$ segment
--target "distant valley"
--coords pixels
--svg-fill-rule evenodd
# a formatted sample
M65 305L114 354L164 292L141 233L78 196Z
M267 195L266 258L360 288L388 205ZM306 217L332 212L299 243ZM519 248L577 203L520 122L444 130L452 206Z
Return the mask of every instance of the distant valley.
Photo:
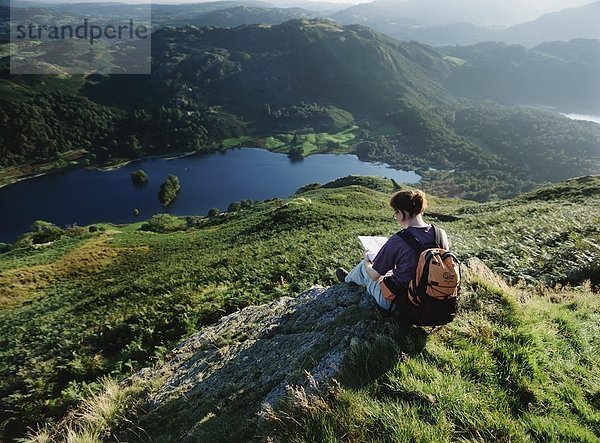
M476 100L492 100L503 105L517 105L546 106L567 111L595 114L600 114L600 40L576 39L569 42L545 42L530 50L521 46L487 42L469 46L452 47L450 46L440 49L458 65L450 74L444 83L453 94Z
M291 134L301 138L316 132L333 134L351 129L353 136L339 143L278 147L299 150L300 156L320 152L356 152L363 160L382 161L400 169L413 170L423 176L423 186L442 194L482 200L515 195L542 183L599 171L600 125L572 120L534 108L513 109L482 100L492 100L503 105L544 105L571 112L593 113L598 67L593 55L598 49L598 41L586 40L541 45L534 50L498 44L436 49L416 42L400 42L365 27L354 25L343 27L330 21L301 19L272 26L244 26L230 29L197 27L163 28L152 33L152 75L9 77L7 56L1 60L0 158L4 167L31 162L46 162L73 150L84 149L87 164L99 164L161 153L214 150L239 145L269 146L268 136L282 141ZM106 53L117 64L116 54Z

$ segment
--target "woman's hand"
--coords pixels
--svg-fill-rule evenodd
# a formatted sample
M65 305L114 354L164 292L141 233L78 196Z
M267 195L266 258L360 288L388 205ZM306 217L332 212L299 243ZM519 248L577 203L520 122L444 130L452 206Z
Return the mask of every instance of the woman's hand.
M373 269L371 260L369 259L368 254L369 251L365 251L364 256L363 264L364 264L365 271L370 278L374 281L378 281L382 277L378 272Z

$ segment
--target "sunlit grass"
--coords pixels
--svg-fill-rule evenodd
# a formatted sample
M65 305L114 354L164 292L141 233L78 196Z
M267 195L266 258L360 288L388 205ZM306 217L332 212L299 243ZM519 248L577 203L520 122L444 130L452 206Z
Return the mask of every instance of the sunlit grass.
M345 153L350 151L350 144L357 139L357 126L353 126L335 133L322 132L316 133L296 133L297 143L302 147L304 156L318 153L329 152ZM224 147L245 146L260 146L274 152L288 153L292 144L294 138L294 134L290 133L283 133L260 138L244 137L228 139L223 141Z
M456 66L461 66L465 64L466 62L465 60L457 57L449 56L444 56L444 59L450 62Z
M392 219L388 199L395 186L390 180L375 178L352 179L363 186L312 189L289 200L258 202L251 207L210 220L205 218L188 230L163 234L137 230L143 222L125 226L95 225L106 230L71 239L62 239L39 249L16 249L0 255L0 273L13 272L30 274L36 269L54 269L56 273L35 274L45 278L35 293L27 289L14 307L0 311L0 349L0 378L5 400L24 428L47 418L64 416L68 407L78 404L80 395L103 374L122 377L154 360L184 337L240 308L300 293L315 284L334 285L336 267L353 267L362 255L356 235L391 235L399 229ZM456 217L455 221L430 220L446 229L460 258L476 256L516 282L521 279L524 288L520 296L503 296L505 290L488 275L475 280L467 305L473 313L443 330L452 332L453 340L438 332L426 348L438 366L442 361L468 381L456 387L469 396L474 383L499 381L498 370L511 381L509 387L524 398L535 396L540 373L545 371L544 361L526 351L513 357L523 364L499 366L498 356L511 356L507 349L493 345L494 340L530 344L539 352L541 340L559 359L562 351L567 359L560 371L589 376L575 368L580 362L594 362L588 343L595 329L578 325L597 308L593 298L552 293L540 298L531 288L564 278L576 285L593 276L598 259L598 197L591 194L575 205L559 199L525 199L481 205L448 199L431 198L430 213ZM427 391L418 379L403 380L414 388L409 396L453 396L449 393ZM544 326L531 332L523 312ZM559 401L581 405L581 396L570 395ZM426 376L445 383L444 371ZM574 184L568 189L585 191L590 184ZM9 284L23 287L25 281L15 276ZM582 406L579 413L590 417L590 410ZM442 414L439 423L455 420ZM511 403L501 396L497 400L506 406ZM427 436L428 425L417 428ZM553 308L561 311L548 320ZM107 258L105 251L117 254ZM66 259L72 267L62 266ZM369 368L381 372L387 368Z
M60 442L73 443L99 443L113 438L113 433L128 423L128 417L133 418L143 410L146 396L159 386L160 381L147 382L136 377L129 379L126 385L119 383L114 379L105 377L101 381L97 392L88 391L80 406L66 417L57 425L51 425L29 434L24 443L56 443Z
M222 144L223 148L229 148L247 146L255 146L255 138L251 136L239 136L241 137L230 138L222 140Z
M389 345L364 351L359 349L340 386L323 390L312 397L292 388L279 410L269 410L269 421L275 441L338 441L341 436L343 441L419 441L438 442L461 441L504 441L508 442L553 441L597 442L600 431L600 412L595 406L599 388L600 370L599 343L593 332L600 319L600 302L591 288L550 290L534 293L531 289L503 287L480 279L468 285L458 319L452 324L429 335L425 347L419 352L409 352L399 341L395 348L396 361L385 370L376 372L370 377L355 369L390 353ZM569 325L566 332L556 323Z

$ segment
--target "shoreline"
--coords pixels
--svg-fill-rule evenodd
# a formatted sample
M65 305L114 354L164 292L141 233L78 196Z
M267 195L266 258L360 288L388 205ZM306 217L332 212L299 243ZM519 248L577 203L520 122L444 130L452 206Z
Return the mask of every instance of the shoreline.
M0 189L26 180L44 176L49 174L53 172L48 171L50 172L45 172L32 175L24 176L15 179L9 183L0 184ZM65 171L62 169L58 171L54 171L56 172Z
M154 155L142 157L134 159L125 160L115 165L103 167L90 165L87 169L100 171L103 172L108 172L112 171L117 170L127 165L136 161L143 161L155 159L173 160L186 157L197 154L199 151L189 151L176 154L170 154Z
M155 154L132 159L124 159L115 165L104 166L91 164L87 165L82 164L81 159L90 153L82 149L73 151L72 152L81 154L77 157L71 157L71 163L64 167L58 168L52 167L42 172L21 175L17 174L12 179L9 173L6 178L8 180L5 184L0 182L0 189L17 183L26 180L60 172L64 172L73 169L82 168L104 172L110 172L121 168L135 161L141 161L162 158L166 160L171 160L202 153L210 153L219 152L246 147L262 149L275 153L287 154L288 149L282 150L282 146L290 147L285 143L276 147L268 147L262 142L268 137L274 136L274 134L263 134L261 135L253 134L238 137L231 139L221 140L221 146L219 147L216 141L211 144L211 149L195 151L184 151L173 153ZM339 147L335 149L321 147L304 154L303 157L307 157L318 154L330 153L339 154L354 154L352 146L357 140L353 139L352 144ZM40 167L47 163L33 165L27 164L22 164L14 166L9 166L2 169L9 169L13 168L17 171L21 168L27 168ZM341 133L353 130L356 128L345 128ZM227 142L229 140L234 143L223 145L223 142Z
M285 143L281 146L275 147L269 147L260 142L271 135L266 135L258 136L256 134L245 136L237 137L233 144L225 147L219 147L213 144L211 149L196 151L184 151L173 153L155 154L132 159L124 159L116 164L107 166L95 165L83 165L80 160L85 157L86 150L78 150L75 152L84 153L76 159L71 159L73 163L61 168L50 168L45 171L32 174L17 175L5 183L0 183L0 189L17 183L22 181L55 173L63 172L73 169L82 168L104 172L108 172L117 170L135 161L142 161L154 159L159 159L172 160L189 156L196 154L221 152L233 149L237 149L245 147L263 149L275 153L287 154L287 149L283 152L281 148L286 145ZM312 150L305 154L304 157L308 157L313 155L329 153L338 154L353 154L353 149L346 146L337 149L323 148ZM33 165L25 164L10 166L5 169L13 168L17 170L20 168L31 168Z
M117 170L135 161L141 161L162 158L168 160L172 160L193 155L199 153L196 151L188 151L176 154L167 154L147 156L134 159L125 160L115 165L107 166L105 167L93 165L86 166L78 163L77 165L70 165L63 168L51 169L47 171L26 175L18 176L6 183L0 183L0 189L23 181L40 177L56 173L65 172L72 169L78 169L80 168L90 170L95 170L103 172L108 172ZM17 166L10 166L16 168L30 165L19 165Z

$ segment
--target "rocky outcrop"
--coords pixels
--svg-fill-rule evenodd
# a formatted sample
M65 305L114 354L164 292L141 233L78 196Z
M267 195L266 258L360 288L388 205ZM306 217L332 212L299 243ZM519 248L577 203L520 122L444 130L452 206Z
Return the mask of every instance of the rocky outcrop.
M284 297L265 305L248 307L224 318L218 323L185 340L167 356L166 363L158 368L144 370L139 375L146 380L157 379L165 380L160 390L151 399L149 411L140 425L147 432L155 437L163 430L175 441L198 441L198 429L209 417L242 411L246 419L257 420L257 415L274 404L283 396L290 385L302 387L308 391L314 386L329 383L340 370L351 349L364 343L375 334L382 331L383 322L373 299L359 286L352 284L340 284L329 288L315 287L295 298ZM178 430L172 429L173 421L179 421Z
M340 284L327 288L316 286L294 298L284 297L267 304L249 307L223 318L217 323L188 338L167 355L163 364L141 371L137 376L158 387L151 396L147 410L135 425L154 441L170 441L191 442L214 440L218 434L223 441L250 440L260 433L261 417L268 416L292 386L310 396L312 392L326 388L344 371L356 372L359 368L353 368L352 354L358 355L377 341L390 340L393 344L389 352L370 356L368 360L388 360L393 363L399 355L420 352L428 336L424 330L401 325L395 320L388 321L364 287L353 284ZM477 258L466 260L462 268L465 281L477 278L503 285L502 281ZM241 428L252 433L239 436ZM123 440L137 440L129 434ZM232 428L227 439L227 427ZM233 429L240 422L238 430Z
M182 342L167 356L162 364L141 371L127 383L151 386L142 399L146 407L134 420L126 431L116 433L119 441L187 442L220 441L261 441L260 434L267 433L279 408L278 401L300 391L308 403L329 391L328 387L337 385L336 380L343 384L367 383L395 365L399 359L422 353L429 332L421 328L411 327L386 317L363 287L349 282L325 288L316 286L294 298L284 297L260 306L251 306L225 317ZM500 287L505 287L504 282L477 258L470 258L463 263L464 290L461 305L468 309L471 291L469 281L476 279L493 282Z

